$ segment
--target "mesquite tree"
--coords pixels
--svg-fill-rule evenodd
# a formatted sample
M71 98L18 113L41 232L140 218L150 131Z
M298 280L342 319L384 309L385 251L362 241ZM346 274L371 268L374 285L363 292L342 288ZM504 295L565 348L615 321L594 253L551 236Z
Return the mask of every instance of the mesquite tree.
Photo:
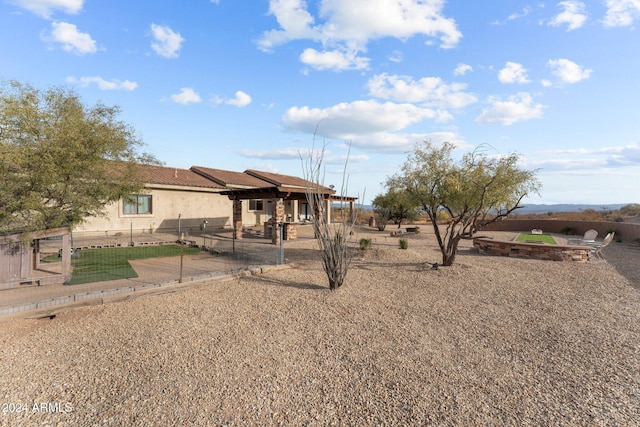
M354 253L351 247L351 238L356 219L355 214L351 217L338 223L332 223L328 222L330 205L328 198L328 188L323 185L324 179L324 169L323 164L326 145L320 150L311 149L307 158L303 160L303 172L305 180L309 183L306 189L306 199L313 213L312 224L316 240L319 246L323 267L329 282L329 287L332 291L343 285L346 276ZM344 199L348 185L345 161L345 167L343 171L340 199L342 204Z
M418 206L415 200L408 193L401 191L397 191L393 189L389 189L386 193L377 195L372 202L375 212L380 220L386 225L386 221L392 221L400 229L404 220L413 221L419 217Z
M39 229L76 225L88 217L103 214L105 205L141 189L143 184L138 174L137 163L158 163L153 157L136 151L142 144L133 128L117 119L119 107L109 107L99 103L92 107L86 107L75 92L61 88L42 90L13 81L0 85L0 232L15 231L31 231Z
M503 156L488 156L484 146L464 155L458 163L452 158L453 144L445 143L440 147L436 147L426 140L423 145L416 146L415 151L409 155L402 168L402 172L388 179L387 184L390 188L405 192L412 197L427 214L432 222L436 238L442 254L442 265L449 266L454 262L460 239L470 239L484 225L500 220L519 208L523 198L532 193L538 193L540 184L536 177L536 171L521 170L518 166L519 157L514 154ZM450 219L444 224L439 223L438 219L444 211Z

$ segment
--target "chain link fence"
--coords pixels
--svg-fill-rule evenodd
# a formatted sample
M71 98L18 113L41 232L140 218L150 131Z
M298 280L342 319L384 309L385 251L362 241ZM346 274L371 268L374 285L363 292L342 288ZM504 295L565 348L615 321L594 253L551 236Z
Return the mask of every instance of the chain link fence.
M73 234L71 243L72 251L71 258L72 272L71 279L64 285L39 286L61 271L62 240L54 238L38 240L38 256L33 261L33 276L15 288L0 290L0 315L86 300L206 278L231 274L258 267L282 264L284 259L283 245L273 244L271 238L265 238L260 231L248 228L241 239L233 239L233 230L227 229L190 231L165 230L161 233L112 233L108 232Z

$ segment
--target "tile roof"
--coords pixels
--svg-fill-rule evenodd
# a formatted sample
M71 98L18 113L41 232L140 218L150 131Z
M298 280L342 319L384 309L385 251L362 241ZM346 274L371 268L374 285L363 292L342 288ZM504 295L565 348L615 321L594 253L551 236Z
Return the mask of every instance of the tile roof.
M152 184L207 188L225 190L265 189L276 187L284 187L295 190L299 188L302 193L310 183L306 180L293 176L248 169L244 173L198 166L194 166L189 169L183 169L171 167L150 165L138 165L144 181L148 186ZM323 191L329 194L335 193L331 188L322 186Z
M205 177L190 170L171 167L148 165L138 165L144 181L148 184L154 184L169 185L207 188L224 189L224 186L210 180Z
M212 180L224 187L229 188L256 188L271 187L273 184L257 177L244 173L210 168L198 166L193 166L190 170L202 176Z
M304 179L298 177L287 175L273 173L255 170L246 170L245 173L256 177L265 180L273 185L280 186L299 187L305 189L309 186L315 187L315 185ZM327 189L327 187L320 186Z

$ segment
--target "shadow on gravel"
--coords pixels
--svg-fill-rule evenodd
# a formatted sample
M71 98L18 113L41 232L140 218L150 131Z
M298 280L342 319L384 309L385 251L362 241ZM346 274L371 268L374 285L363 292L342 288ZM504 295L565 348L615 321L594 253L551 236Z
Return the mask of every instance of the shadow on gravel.
M432 263L422 262L400 263L389 263L382 261L377 261L363 260L365 261L354 260L351 266L351 268L367 271L380 268L387 268L396 270L401 269L407 271L417 272L421 272L432 268Z
M250 282L254 281L259 282L262 284L266 284L275 286L286 287L294 288L304 290L320 290L324 289L328 290L330 288L313 284L305 283L301 283L288 280L276 279L262 275L259 277L252 277L243 279Z
M617 270L619 274L623 275L631 284L635 290L640 291L640 245L636 244L615 242L608 247L604 249L602 253L606 261Z

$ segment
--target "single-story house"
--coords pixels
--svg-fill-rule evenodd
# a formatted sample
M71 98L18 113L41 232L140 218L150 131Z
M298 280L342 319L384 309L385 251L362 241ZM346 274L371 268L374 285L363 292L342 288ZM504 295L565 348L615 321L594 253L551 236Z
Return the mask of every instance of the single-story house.
M74 234L87 236L154 232L181 233L197 230L225 228L239 230L244 226L253 226L283 222L294 223L308 221L313 216L305 197L307 188L314 188L315 184L297 177L254 170L239 172L196 166L186 169L149 165L139 165L145 183L143 191L108 205L104 216L89 218L74 229ZM338 198L332 188L320 186L320 191L326 197L328 209L332 200ZM352 209L355 198L340 198L340 200L349 202ZM236 237L241 239L241 234L237 233Z

